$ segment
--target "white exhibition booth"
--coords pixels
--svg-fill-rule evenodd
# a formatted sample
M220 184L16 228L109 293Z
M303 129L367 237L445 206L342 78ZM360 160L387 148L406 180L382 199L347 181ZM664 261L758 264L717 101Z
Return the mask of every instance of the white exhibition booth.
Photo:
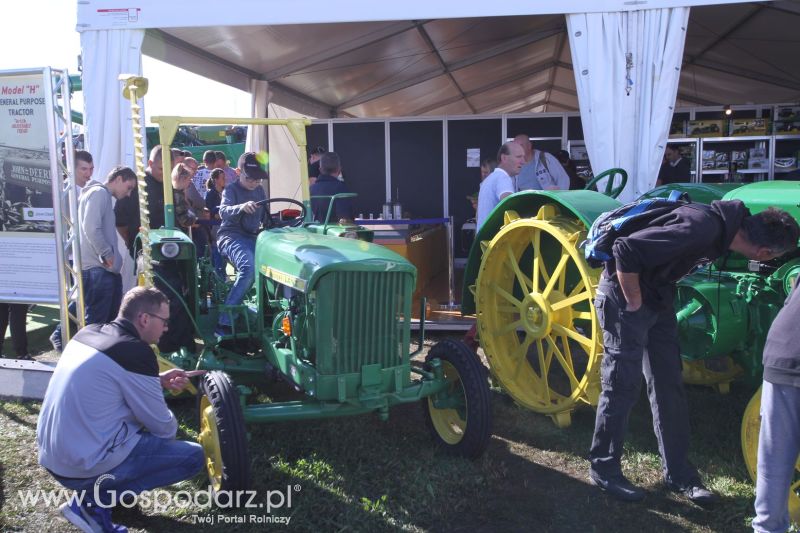
M221 6L209 0L175 1L136 0L124 3L111 0L81 0L77 4L83 63L87 144L100 175L121 161L133 165L129 103L121 97L120 74L141 74L141 56L143 52L253 94L253 116L265 116L268 98L299 113L327 119L335 106L278 83L267 85L273 77L244 66L258 58L266 65L271 57L293 53L297 66L316 64L305 55L326 54L331 58L348 43L360 46L362 54L382 54L375 39L402 33L412 24L430 45L432 40L420 25L429 20L470 19L490 21L499 16L510 24L516 16L565 14L575 88L588 152L595 174L612 167L626 168L631 178L621 199L631 199L652 188L662 157L679 88L690 6L743 3L692 0L632 2L616 0L511 3L503 4L450 0L435 2L412 0L395 4L352 0L331 3L314 0L266 4L253 0L237 0ZM429 83L438 75L458 90L437 109L437 102L425 106L425 111L439 110L446 115L478 91L463 91L453 73L454 65L437 46L430 46L434 52L425 58L440 64L416 76L418 81ZM285 47L258 47L259 31L284 25L304 25L306 43L285 43ZM373 25L372 36L346 32L359 26L342 25L339 39L326 43L329 34L316 28L331 28L334 23L363 23L369 21L395 21ZM154 31L165 28L196 37L192 47L166 33ZM355 110L364 98L353 94L346 97ZM332 80L327 95L345 91ZM555 62L549 82L557 82L556 70L565 63ZM547 101L558 105L554 91L547 89ZM475 57L481 55L482 46L474 45L470 53ZM249 135L249 142L264 142L256 135ZM345 111L339 116L364 116ZM481 25L470 30L480 36ZM564 41L557 44L558 53L564 49ZM406 82L392 88L407 89ZM428 89L420 97L437 93ZM458 66L468 66L469 57ZM503 60L514 61L507 53ZM481 110L470 104L472 112ZM371 96L389 95L386 91Z

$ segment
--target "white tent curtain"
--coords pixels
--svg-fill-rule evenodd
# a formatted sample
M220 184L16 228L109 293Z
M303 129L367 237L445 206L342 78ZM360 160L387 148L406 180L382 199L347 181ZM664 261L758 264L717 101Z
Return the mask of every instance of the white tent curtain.
M618 199L628 202L654 187L666 144L677 93L689 14L688 7L624 12L574 14L566 16L585 142L594 174L613 168L624 168L628 173L628 184Z
M123 165L134 168L133 137L130 103L122 95L122 82L118 81L119 74L142 75L141 48L145 32L139 29L131 30L112 30L86 31L81 34L81 49L83 65L82 79L85 111L85 133L88 151L92 154L95 166L95 178L101 181L114 166Z
M261 80L251 80L250 84L251 100L251 118L267 118L267 108L270 98L269 85L267 81ZM267 150L267 129L263 126L249 126L246 142L246 151L262 152Z

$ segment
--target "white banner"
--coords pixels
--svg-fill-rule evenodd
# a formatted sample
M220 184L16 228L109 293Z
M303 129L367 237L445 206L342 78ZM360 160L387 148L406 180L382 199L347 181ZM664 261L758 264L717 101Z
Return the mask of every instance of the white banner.
M46 85L43 73L0 73L0 301L27 302L58 302L58 283L54 228L54 218L48 124L52 110L48 110L46 103Z

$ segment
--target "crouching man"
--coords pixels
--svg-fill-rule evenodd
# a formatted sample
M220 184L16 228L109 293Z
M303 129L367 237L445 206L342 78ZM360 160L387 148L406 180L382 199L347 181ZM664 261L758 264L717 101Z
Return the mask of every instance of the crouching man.
M80 504L76 497L61 507L62 514L82 531L126 532L127 528L111 523L111 507L125 490L136 494L195 476L204 467L204 452L198 443L175 440L177 428L176 418L166 405L162 388L180 391L188 384L190 373L174 368L159 375L157 359L150 345L156 343L167 328L169 317L169 302L164 294L153 288L135 287L124 296L117 319L109 323L87 325L69 342L59 360L45 395L37 426L39 461L62 485L85 496Z

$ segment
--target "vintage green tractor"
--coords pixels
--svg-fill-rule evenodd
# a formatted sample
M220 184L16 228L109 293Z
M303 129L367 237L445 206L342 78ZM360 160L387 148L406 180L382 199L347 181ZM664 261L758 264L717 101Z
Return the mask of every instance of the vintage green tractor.
M274 199L267 203L288 202L298 207L299 215L284 221L268 213L256 243L256 279L250 296L242 305L223 305L231 281L219 277L204 257L197 261L191 237L173 228L172 189L168 179L164 179L166 228L149 228L146 209L142 209L139 268L140 283L159 286L171 299L171 314L181 313L192 330L188 338L169 339L170 347L161 346L161 367L209 370L200 380L198 399L200 426L199 440L205 450L209 478L215 491L247 488L250 478L246 424L293 420L305 420L375 413L385 421L392 406L408 403L421 403L427 424L440 445L448 451L474 459L487 447L491 432L490 396L485 369L463 343L447 340L434 345L423 362L411 359L422 347L411 353L411 306L416 270L405 258L370 242L371 233L359 227L313 222L309 205L305 135L306 119L277 120L187 117L152 117L159 126L161 146L168 146L179 124L227 124L284 126L295 140L300 158L302 201ZM259 394L268 393L275 380L284 381L302 395L288 401L259 402ZM130 78L126 86L136 124L141 119L136 100L146 79ZM219 313L229 313L235 322L232 333L221 338L213 334ZM142 139L135 127L136 161L142 161ZM140 202L146 206L142 182L143 168L139 168ZM168 149L163 152L164 169L171 168Z
M588 228L598 215L621 205L604 194L587 191L525 191L509 196L497 206L478 233L468 261L464 283L462 313L476 315L479 340L489 362L492 378L520 405L549 416L562 428L570 423L572 411L581 405L596 406L600 389L599 370L603 351L602 336L593 304L600 271L589 266L580 247ZM796 252L768 263L756 263L732 254L688 276L679 282L676 305L685 381L712 386L725 393L733 379L742 376L755 387L762 375L761 352L771 323L800 272L800 253ZM681 184L656 188L645 196L667 196L676 189L688 192L693 201L708 203L717 199L741 199L753 213L771 206L783 208L800 220L800 183L784 181L736 185ZM748 468L754 476L758 433L760 395L758 391L743 415L742 444ZM795 521L800 519L800 501L797 482L791 490Z

